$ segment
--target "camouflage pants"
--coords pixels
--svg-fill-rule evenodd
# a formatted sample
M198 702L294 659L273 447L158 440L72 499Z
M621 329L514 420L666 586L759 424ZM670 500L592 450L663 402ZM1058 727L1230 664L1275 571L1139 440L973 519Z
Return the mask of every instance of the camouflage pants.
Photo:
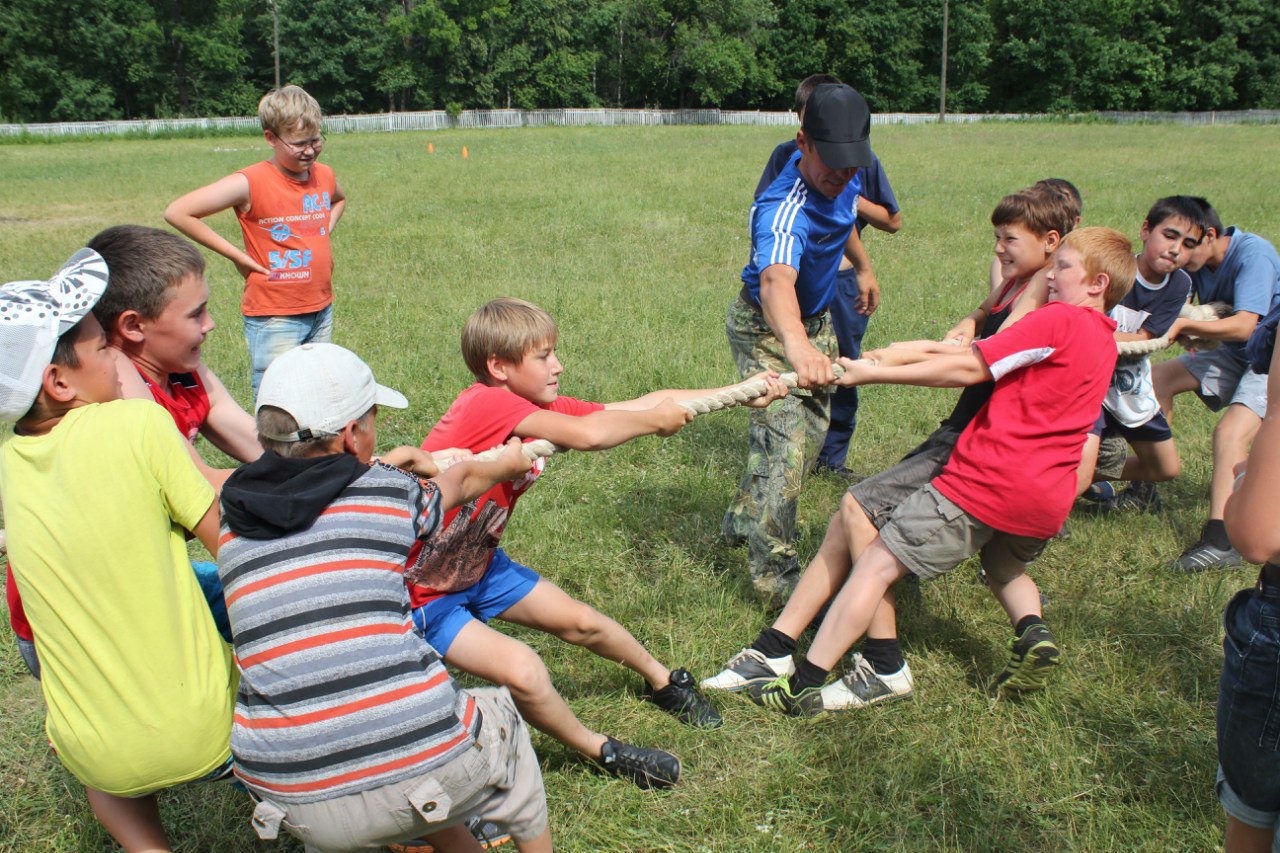
M815 392L795 390L787 398L764 409L750 409L748 456L745 474L723 520L722 531L728 541L748 543L748 567L755 585L763 591L782 592L794 584L801 568L793 545L796 507L804 476L822 447L829 420L830 392L824 388ZM760 310L740 297L730 305L726 318L727 338L740 375L744 378L763 370L790 371L780 341L766 323ZM804 322L811 344L834 360L837 354L837 343L827 311Z

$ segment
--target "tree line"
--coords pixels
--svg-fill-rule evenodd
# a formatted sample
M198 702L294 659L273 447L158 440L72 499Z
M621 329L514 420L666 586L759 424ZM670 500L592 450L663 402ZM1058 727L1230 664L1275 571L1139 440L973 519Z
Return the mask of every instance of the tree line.
M6 0L0 7L0 121L28 122L253 114L258 98L274 83L277 50L281 80L305 86L330 114L425 109L607 107L789 109L795 84L809 73L828 70L859 88L875 111L929 112L938 109L944 3L947 7L947 109L954 112L1237 109L1280 108L1280 4L1270 0L1074 0L657 0Z

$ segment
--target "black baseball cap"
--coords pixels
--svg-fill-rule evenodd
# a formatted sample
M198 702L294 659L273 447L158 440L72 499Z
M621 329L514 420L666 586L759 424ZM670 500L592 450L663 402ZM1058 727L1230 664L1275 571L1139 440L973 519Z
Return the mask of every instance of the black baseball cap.
M805 106L802 128L806 137L814 143L823 162L828 168L837 169L870 166L873 161L869 140L870 128L870 112L864 99L857 91L847 84L821 84L814 89Z

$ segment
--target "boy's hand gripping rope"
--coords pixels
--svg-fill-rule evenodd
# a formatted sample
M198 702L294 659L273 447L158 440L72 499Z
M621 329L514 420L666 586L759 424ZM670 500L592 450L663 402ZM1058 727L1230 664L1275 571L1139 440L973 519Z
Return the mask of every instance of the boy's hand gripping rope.
M1199 305L1186 304L1182 306L1178 317L1199 321L1210 321L1232 316L1233 310L1231 306L1222 302L1212 302L1207 304ZM1119 356L1136 356L1145 355L1165 349L1174 343L1167 334L1161 337L1138 341L1117 342ZM1210 349L1218 345L1219 341L1192 337L1191 340L1197 349Z
M703 397L682 401L678 404L689 410L696 416L741 405L765 395L768 387L763 379L744 381ZM523 453L528 460L533 461L567 449L542 438L523 443ZM478 454L474 457L475 461L493 461L500 457L505 448L497 447ZM795 372L781 373L779 378L789 388L795 388L799 382ZM832 363L832 369L837 380L845 372L839 364ZM441 465L441 471L449 465Z

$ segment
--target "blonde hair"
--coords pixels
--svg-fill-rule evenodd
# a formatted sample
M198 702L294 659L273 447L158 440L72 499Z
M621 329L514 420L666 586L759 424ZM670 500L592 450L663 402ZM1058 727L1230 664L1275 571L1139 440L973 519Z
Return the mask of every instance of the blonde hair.
M1107 274L1109 281L1108 288L1104 295L1106 311L1112 309L1131 289L1135 280L1137 269L1132 243L1123 233L1111 228L1093 226L1075 229L1063 239L1061 246L1071 248L1080 254L1086 273L1091 279L1100 274Z
M467 320L462 331L461 346L462 354L467 366L478 381L488 384L491 380L487 363L489 358L494 356L516 364L537 347L555 343L558 333L555 321L546 311L526 301L510 297L499 297L478 308Z
M259 102L258 112L263 129L279 136L282 131L292 131L301 123L303 132L314 133L319 131L322 113L318 102L302 88L294 85L288 85L268 92Z

